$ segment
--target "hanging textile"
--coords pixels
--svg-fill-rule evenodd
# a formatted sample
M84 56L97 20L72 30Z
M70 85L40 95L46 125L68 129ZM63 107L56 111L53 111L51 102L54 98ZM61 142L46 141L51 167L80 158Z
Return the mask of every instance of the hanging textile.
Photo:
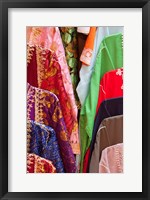
M56 170L51 161L45 159L40 157L41 156L34 155L36 154L31 154L27 153L27 173L56 173Z
M110 160L109 155L115 155L113 145L119 144L123 143L123 123L117 124L117 117L123 117L123 27L112 26L94 27L42 27L27 27L26 31L27 51L27 151L28 161L27 169L29 167L28 173L109 173L115 173L112 171L120 172L115 165L115 160ZM32 168L38 165L39 169ZM103 151L103 160L101 158Z
M96 27L90 27L90 31L85 44L84 48L80 57L80 61L82 61L85 65L89 66L91 62L93 51L94 47L94 43L96 32Z
M80 56L82 52L85 45L86 39L87 39L87 35L81 33L77 33L77 37L78 47L78 53ZM78 75L79 77L79 72L81 68L82 64L82 63L79 58L78 63ZM76 87L76 91L77 93L77 89Z
M70 142L72 145L73 150L75 154L79 154L80 152L79 142L78 135L77 109L72 85L68 67L65 56L65 52L63 46L63 45L58 27L34 27L28 29L27 52L27 81L33 86L48 90L56 94L59 98L62 109L63 114L67 128L70 138Z
M42 48L38 47L34 47L35 51L34 49L37 58L37 62L38 76L37 74L39 88L41 88L50 91L54 93L58 96L60 103L62 111L62 112L65 122L68 132L70 140L74 153L77 154L80 152L79 144L78 131L77 115L73 114L74 110L71 105L64 87L60 66L57 59L56 54L52 53L50 50L46 50ZM32 62L32 58L30 61L31 65L33 65ZM30 84L30 80L28 80L29 82Z
M100 45L100 44L104 38L104 37L108 36L112 34L123 33L123 27L109 27L105 26L107 27L97 27L94 43L94 46L92 55L91 62L89 66L82 64L82 66L79 73L80 78L80 82L79 82L76 90L79 98L80 100L81 105L83 105L86 98L89 92L89 89L91 77L93 70L94 64L95 66L96 56L97 56Z
M99 127L98 131L96 135L96 140L94 145L94 149L92 153L89 170L90 173L98 173L99 171L99 164L101 156L102 151L106 148L110 146L114 145L118 143L122 143L123 141L123 116L121 115L117 115L119 116L110 117L103 120Z
M97 113L100 106L103 101L112 98L123 97L123 68L121 68L119 69L113 70L106 73L105 73L100 82L99 91L98 101L97 105L96 112ZM90 151L89 148L86 152L84 159L83 170L84 173L88 171L88 165L90 157ZM97 132L97 129L94 128L92 135L97 133L94 132Z
M121 143L122 144L117 144L113 146L107 148L103 150L102 155L102 156L99 166L99 173L123 173L123 144Z
M34 121L29 120L28 122L27 120L27 152L29 153L33 153L39 156L51 161L55 167L57 173L64 173L64 167L61 156L60 155L60 149L58 143L58 142L55 131L50 127L43 124L38 123Z
M105 73L100 82L99 91L98 101L96 111L97 114L99 108L101 104L104 100L112 98L123 97L123 68L118 69L114 70Z
M105 38L102 42L100 46L99 52L96 59L96 63L95 64L93 73L91 78L90 87L89 93L83 106L80 113L80 128L81 148L81 172L83 168L83 162L84 156L90 144L92 137L93 128L94 124L94 120L96 112L96 108L98 99L99 87L100 81L103 75L107 72L111 70L123 67L123 58L122 39L122 34L114 34L116 35L109 36Z
M76 103L79 109L80 105L77 93L76 92L76 88L79 80L78 75L78 55L77 38L77 28L75 27L60 27L61 36L63 43L65 51L67 63L69 68L70 73L73 86L73 88L76 100Z
M76 164L72 149L69 143L68 133L66 127L62 113L58 98L52 93L48 91L33 87L28 84L27 87L27 118L28 120L32 120L51 127L55 130L58 141L59 147L60 147L60 151L64 166L66 172L71 173L75 173L76 171Z
M77 32L87 35L88 35L90 31L90 27L87 27L83 26L85 27L81 26L79 27L77 27Z

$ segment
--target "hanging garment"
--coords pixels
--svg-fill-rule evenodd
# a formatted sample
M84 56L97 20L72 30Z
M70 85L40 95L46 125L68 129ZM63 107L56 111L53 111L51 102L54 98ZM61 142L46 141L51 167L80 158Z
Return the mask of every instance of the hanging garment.
M30 64L31 68L36 64L37 71L38 87L52 92L56 94L58 96L60 103L63 115L68 132L70 140L70 141L74 154L79 154L80 152L79 140L78 135L78 127L77 116L76 107L72 107L74 106L70 103L72 99L69 99L65 89L61 72L61 68L57 58L56 54L49 50L44 49L38 46L34 47L32 47L33 50L34 48L33 54L36 54L36 62L32 59L34 56L30 59L28 59ZM33 84L32 77L30 80L29 78L33 76L28 76L28 82L32 84ZM67 92L71 94L69 88L68 88ZM34 75L33 69L29 72L31 73L31 71ZM31 48L29 45L28 48ZM28 69L29 71L29 66Z
M85 45L86 39L87 39L87 35L81 33L77 33L78 47L78 55L82 55L81 54ZM81 68L82 64L82 63L79 58L78 63L78 75L79 77L79 72Z
M96 27L90 27L90 31L85 44L84 48L80 57L80 61L82 61L85 65L89 66L91 62L93 51L94 47L94 43L96 32Z
M77 27L77 32L87 35L88 35L90 31L90 27L87 27L83 26L85 27L81 26L79 27Z
M97 105L96 112L97 113L100 106L103 101L107 99L114 98L123 97L123 68L118 69L114 70L105 73L100 82L99 92L98 101Z
M123 68L118 69L114 70L105 73L100 82L99 91L98 101L97 105L96 112L97 113L100 106L103 101L108 99L113 98L123 97ZM90 151L88 147L88 150L87 150L84 158L83 171L85 174L88 170L88 165L90 157ZM98 131L96 130L95 130L96 132Z
M33 87L28 84L27 87L27 119L35 121L39 123L44 124L51 127L55 130L58 141L59 146L62 160L63 160L64 168L65 168L65 172L71 173L75 173L76 172L76 168L75 157L74 157L72 149L69 143L68 133L66 127L62 113L58 98L52 93L48 91Z
M76 88L78 83L79 78L78 77L78 55L77 38L77 28L75 27L60 27L61 36L63 43L65 51L67 63L69 68L70 73L73 86L74 94L75 94L76 102L77 106L80 107L80 105L78 97L76 92Z
M98 173L99 171L99 163L101 158L101 154L104 149L110 146L114 145L118 143L123 143L123 115L117 115L119 116L110 117L103 120L99 127L98 131L96 135L96 140L94 145L94 149L92 153L89 170L90 173Z
M97 114L96 118L95 119L93 130L91 143L90 146L90 153L89 160L90 162L91 155L93 151L95 142L96 141L96 137L98 129L102 121L106 118L115 116L119 115L123 115L123 97L119 97L121 98L114 98L106 100L105 100L102 102Z
M101 43L105 36L110 36L108 35L119 33L123 33L123 27L109 27L105 26L107 27L99 27L97 28L94 43L94 47L92 55L91 63L90 66L87 66L83 64L82 65L81 69L79 73L80 75L80 82L79 82L76 90L79 98L80 100L81 105L83 105L87 96L89 92L89 89L91 77L95 63L97 54Z
M99 88L100 81L103 76L105 73L114 69L121 68L123 65L123 58L122 39L122 34L117 34L106 37L103 41L100 46L99 52L97 56L95 65L93 73L91 79L89 92L85 102L81 110L80 115L80 119L79 123L80 127L81 148L81 171L82 173L83 166L83 162L84 156L90 144L92 137L92 135L96 110L98 100Z
M111 146L103 150L101 160L99 164L99 173L123 173L123 144L121 143L122 144L117 144L113 146Z
M64 167L61 156L60 155L60 151L56 135L55 130L50 127L36 122L31 120L27 121L27 152L29 153L33 153L48 160L50 160L55 167L57 173L63 173L64 171Z
M31 154L27 153L27 173L56 173L56 170L51 161L47 160L48 159L41 158L41 157L34 154Z

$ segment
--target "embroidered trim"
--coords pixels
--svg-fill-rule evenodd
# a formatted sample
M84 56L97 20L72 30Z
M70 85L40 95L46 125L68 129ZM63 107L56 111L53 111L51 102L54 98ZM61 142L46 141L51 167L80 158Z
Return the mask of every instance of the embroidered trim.
M31 46L27 45L27 64L29 64L33 56L33 54L35 50L33 46Z

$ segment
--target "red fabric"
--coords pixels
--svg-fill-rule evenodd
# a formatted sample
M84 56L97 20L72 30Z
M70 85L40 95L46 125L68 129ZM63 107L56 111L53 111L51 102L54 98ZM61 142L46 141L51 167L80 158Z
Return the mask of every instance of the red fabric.
M103 101L107 99L121 97L123 96L123 68L118 69L114 70L113 70L109 72L105 73L100 82L99 93L97 106L96 111L96 115L97 113L99 108L102 102Z
M88 151L87 149L86 153L84 157L83 168L83 173L87 173L88 169L88 165L90 154L90 148L88 148Z
M55 94L58 98L60 102L63 115L68 132L69 139L75 125L74 123L74 119L72 116L72 112L70 102L67 95L64 85L62 77L60 65L56 56L52 51L38 47L34 47L27 45L28 50L27 69L27 80L30 85L46 90L47 90Z
M48 52L46 60L44 67L45 67L45 78L41 83L41 87L39 88L44 89L50 91L57 95L58 98L60 102L63 115L68 132L69 136L71 135L74 124L71 111L70 103L67 97L67 94L65 90L62 77L61 70L60 66L58 62L55 58L53 54L51 56L50 52Z
M105 73L100 82L99 91L98 101L96 111L96 115L97 113L99 108L102 102L105 100L112 98L122 97L123 95L123 68L121 68L119 69L113 70L106 73ZM90 148L88 148L85 155L83 165L83 173L87 173L88 169L89 162L90 156Z
M53 165L51 161L48 160L34 154L29 154L28 152L27 157L27 173L56 173L56 169Z
M27 82L31 84L29 85L35 86L33 87L38 87L37 74L37 66L36 62L37 64L36 57L36 49L35 47L31 47L27 46Z

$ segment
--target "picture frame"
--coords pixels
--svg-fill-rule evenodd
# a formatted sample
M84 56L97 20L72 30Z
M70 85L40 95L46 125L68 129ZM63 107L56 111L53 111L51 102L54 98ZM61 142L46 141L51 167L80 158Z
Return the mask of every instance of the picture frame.
M50 0L46 0L42 1L38 0L1 0L0 4L1 14L0 22L1 30L1 43L0 56L1 54L0 64L1 68L0 69L0 111L1 109L0 118L0 129L1 127L0 136L0 149L0 181L1 185L0 190L0 198L4 200L7 199L47 199L66 199L64 198L73 199L80 199L84 198L93 199L97 198L102 199L110 199L115 198L124 199L132 199L132 198L141 200L145 199L150 199L149 185L150 177L150 149L149 144L150 138L149 134L150 130L149 120L150 120L150 78L150 61L149 57L150 49L150 41L149 37L150 33L150 0L131 0L130 2L125 0L100 0L96 1L88 0L80 0L82 1L74 0L71 1L67 0L56 0L58 1ZM142 8L142 134L143 132L142 139L142 192L93 192L95 193L89 192L74 192L57 192L59 193L51 192L9 192L8 189L8 122L8 111L9 113L8 102L9 97L8 90L8 29L8 8Z

